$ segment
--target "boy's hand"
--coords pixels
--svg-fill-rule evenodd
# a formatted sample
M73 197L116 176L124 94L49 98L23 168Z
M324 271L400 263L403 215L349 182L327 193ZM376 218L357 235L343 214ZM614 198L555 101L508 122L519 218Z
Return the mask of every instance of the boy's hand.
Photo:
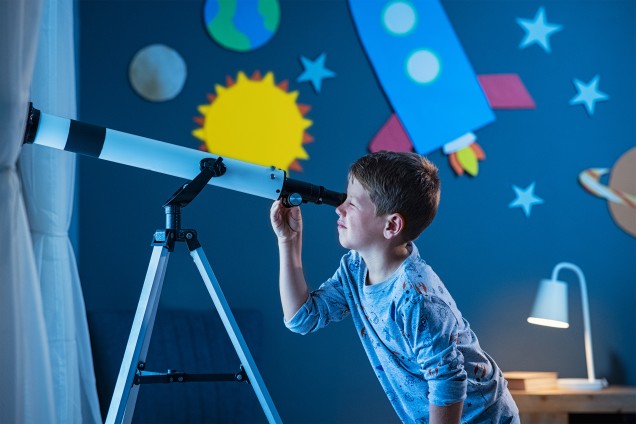
M277 200L273 204L270 211L270 218L273 229L280 242L293 241L291 240L299 239L302 233L302 215L299 207L295 207L287 208L283 206L281 200Z

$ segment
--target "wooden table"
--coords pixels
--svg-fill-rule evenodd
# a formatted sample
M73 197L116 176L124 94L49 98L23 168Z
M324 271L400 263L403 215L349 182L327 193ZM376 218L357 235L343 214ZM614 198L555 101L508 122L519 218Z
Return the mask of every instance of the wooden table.
M521 423L526 424L567 424L570 413L636 413L636 387L616 386L611 386L599 391L577 391L554 388L555 389L523 390L511 390L512 395L520 411Z

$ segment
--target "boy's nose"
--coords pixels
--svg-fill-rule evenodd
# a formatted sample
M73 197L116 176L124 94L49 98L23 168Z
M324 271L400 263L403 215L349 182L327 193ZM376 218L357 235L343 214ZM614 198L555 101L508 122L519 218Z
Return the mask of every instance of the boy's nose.
M341 209L342 205L338 205L340 206L336 207L335 211L338 216L342 216L342 214Z

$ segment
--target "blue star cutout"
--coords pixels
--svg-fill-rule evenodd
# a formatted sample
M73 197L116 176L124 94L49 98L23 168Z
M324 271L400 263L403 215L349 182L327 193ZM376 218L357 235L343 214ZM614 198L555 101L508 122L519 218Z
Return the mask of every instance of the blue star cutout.
M535 16L534 20L517 18L516 21L526 32L525 36L521 42L520 47L521 49L533 44L539 44L546 52L550 53L551 51L549 37L554 33L562 30L562 25L554 24L550 24L546 22L545 9L541 6Z
M322 53L314 62L302 56L301 57L301 61L305 71L297 78L297 82L310 81L315 91L319 93L321 89L322 80L325 78L333 78L337 74L325 67L326 53Z
M544 204L544 200L534 195L534 191L535 187L535 182L532 182L526 189L522 189L514 184L513 188L517 196L515 200L508 205L509 208L517 207L521 207L525 213L526 217L530 216L532 206L536 204Z
M588 114L593 115L594 114L595 104L598 101L604 101L609 99L608 95L598 90L598 85L600 77L598 74L587 84L586 84L575 78L573 81L578 90L578 94L570 100L569 105L584 104Z

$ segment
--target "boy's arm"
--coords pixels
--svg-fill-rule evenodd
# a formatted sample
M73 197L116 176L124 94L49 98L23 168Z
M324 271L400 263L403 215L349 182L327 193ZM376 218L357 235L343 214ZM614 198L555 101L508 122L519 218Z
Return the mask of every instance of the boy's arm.
M429 403L429 424L459 424L461 418L463 406L463 401L460 401L447 406L437 406Z
M285 208L278 199L272 206L270 212L270 218L273 229L278 239L280 262L280 274L279 281L281 302L285 320L290 320L305 302L309 294L307 284L304 277L302 262L302 216L299 207Z

